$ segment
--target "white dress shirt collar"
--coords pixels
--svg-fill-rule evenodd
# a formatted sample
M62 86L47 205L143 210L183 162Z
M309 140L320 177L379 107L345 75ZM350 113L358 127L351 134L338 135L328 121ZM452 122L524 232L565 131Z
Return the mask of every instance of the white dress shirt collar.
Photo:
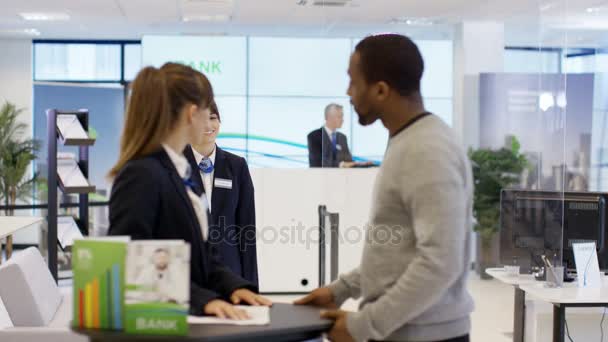
M332 133L337 131L338 130L331 131L333 130L329 129L325 124L324 128L327 134L330 138L332 137Z
M212 211L213 184L215 172L215 168L211 173L204 173L199 169L198 171L200 172L207 201L207 206L210 212ZM200 164L204 157L203 155L199 153L196 149L192 148L195 160L197 164ZM209 158L215 167L215 163L217 147L216 145Z
M167 154L174 165L179 175L183 179L188 179L191 173L190 166L186 158L182 155L173 150L169 145L163 143L162 146Z
M204 156L197 151L193 146L192 149L197 165L204 159ZM209 157L209 158L214 166L216 157L217 145Z

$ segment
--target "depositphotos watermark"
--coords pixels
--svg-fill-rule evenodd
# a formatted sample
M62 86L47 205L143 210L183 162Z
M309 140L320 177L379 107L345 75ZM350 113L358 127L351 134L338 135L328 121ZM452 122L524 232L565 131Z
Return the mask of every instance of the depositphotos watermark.
M239 247L243 250L250 246L257 244L273 244L299 246L304 246L308 249L317 248L320 242L320 231L319 226L306 226L301 222L288 226L244 226L234 225L226 226L224 217L220 217L220 224L216 226L211 226L208 241L212 244L226 244ZM376 245L400 245L405 239L413 239L402 226L375 225L371 229L369 225L359 226L340 227L337 232L327 227L325 236L327 243L332 239L337 239L339 244L357 244L363 242Z

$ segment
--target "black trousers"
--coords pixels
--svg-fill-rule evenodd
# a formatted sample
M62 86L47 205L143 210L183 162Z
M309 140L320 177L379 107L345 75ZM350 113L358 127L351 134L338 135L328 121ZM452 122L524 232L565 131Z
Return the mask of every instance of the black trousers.
M463 336L446 340L440 341L437 342L470 342L469 335L464 335L466 336Z
M469 336L467 333L467 335L455 338L447 339L448 340L434 341L437 342L470 342ZM386 341L384 342L388 342L390 341Z

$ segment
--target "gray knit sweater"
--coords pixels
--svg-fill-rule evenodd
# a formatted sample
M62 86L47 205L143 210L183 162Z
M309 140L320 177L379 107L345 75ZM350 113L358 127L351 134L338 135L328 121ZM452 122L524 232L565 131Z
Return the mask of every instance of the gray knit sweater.
M340 306L348 297L362 298L359 312L348 314L347 328L356 341L377 340L404 341L434 341L458 337L470 332L470 314L473 309L473 302L467 290L467 277L470 254L472 219L472 177L470 164L464 150L458 143L453 131L438 117L430 115L420 119L391 138L375 183L370 220L362 260L359 267L329 286Z

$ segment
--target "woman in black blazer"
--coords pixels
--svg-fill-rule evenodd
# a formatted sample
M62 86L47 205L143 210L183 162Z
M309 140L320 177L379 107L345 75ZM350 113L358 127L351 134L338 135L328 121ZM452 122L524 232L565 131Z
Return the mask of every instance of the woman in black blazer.
M254 188L247 164L244 158L223 150L216 145L216 141L221 121L219 111L215 102L210 105L211 117L210 124L204 131L200 132L202 138L198 144L194 143L183 151L193 171L192 178L198 193L205 193L210 211L211 221L209 242L215 246L223 263L236 274L258 286L258 280Z
M205 314L238 319L246 318L246 314L229 303L237 304L242 302L254 305L271 305L268 300L256 294L257 286L233 274L218 261L209 240L208 219L204 204L191 188L189 164L181 153L189 142L200 138L199 131L208 125L210 113L208 108L213 99L212 87L205 76L191 68L178 64L168 63L159 69L148 67L142 70L134 80L121 143L119 161L110 172L113 184L110 200L110 235L128 235L135 239L181 239L191 244L191 258L190 311L194 314Z

